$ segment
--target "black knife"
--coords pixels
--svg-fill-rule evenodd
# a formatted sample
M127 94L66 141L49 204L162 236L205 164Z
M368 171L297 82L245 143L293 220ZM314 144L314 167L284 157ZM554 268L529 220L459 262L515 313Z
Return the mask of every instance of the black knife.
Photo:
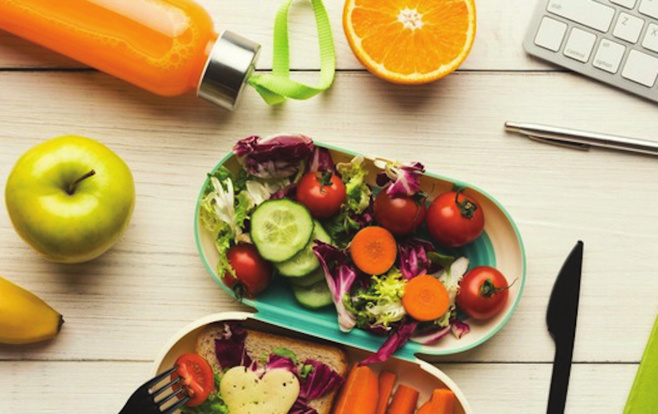
M583 251L583 241L578 241L561 268L553 288L549 302L546 318L549 332L554 340L556 347L547 412L549 414L560 414L564 413L572 361L575 337L581 280Z

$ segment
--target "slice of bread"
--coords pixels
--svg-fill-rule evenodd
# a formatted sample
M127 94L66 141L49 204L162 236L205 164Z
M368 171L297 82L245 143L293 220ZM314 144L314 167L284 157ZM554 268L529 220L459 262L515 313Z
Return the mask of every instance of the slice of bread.
M275 348L285 348L295 353L300 364L309 359L324 363L345 378L349 367L347 355L343 349L335 345L321 344L304 340L291 338L255 330L246 329L247 333L245 344L247 351L253 360L259 361L262 356L268 356ZM215 339L221 337L223 324L219 323L210 325L203 329L198 336L196 346L196 352L207 360L215 372L222 373L226 370L220 365L215 353ZM309 402L310 406L317 410L318 414L329 414L331 410L337 389L322 397Z

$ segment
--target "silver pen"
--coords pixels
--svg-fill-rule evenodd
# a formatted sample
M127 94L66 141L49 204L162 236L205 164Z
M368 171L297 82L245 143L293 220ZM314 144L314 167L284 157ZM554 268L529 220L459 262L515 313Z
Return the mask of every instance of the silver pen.
M617 136L599 133L582 131L544 125L527 123L506 122L505 127L506 131L524 135L533 140L540 142L581 150L588 150L593 147L623 151L658 156L658 142L633 138Z

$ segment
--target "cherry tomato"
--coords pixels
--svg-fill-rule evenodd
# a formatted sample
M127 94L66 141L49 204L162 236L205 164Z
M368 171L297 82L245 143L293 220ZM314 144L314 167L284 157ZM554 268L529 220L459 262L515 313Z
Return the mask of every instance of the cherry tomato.
M172 376L172 380L179 376L183 378L182 383L175 384L173 388L177 391L181 386L185 388L186 394L191 399L185 404L190 407L194 407L201 404L206 400L213 389L215 384L212 369L208 362L198 354L183 354L176 360L177 370Z
M341 206L346 201L346 191L345 186L340 178L330 172L316 172L308 172L299 182L297 188L297 200L307 207L313 217L319 219L326 219L339 213Z
M227 253L228 261L235 271L236 275L234 276L229 272L225 273L223 280L227 287L231 288L239 299L244 296L253 297L264 290L268 285L272 276L273 270L272 264L261 256L254 245L246 243L242 243L234 246L229 249Z
M463 311L471 317L478 320L482 320L491 318L501 312L507 302L509 294L507 281L503 274L496 269L488 266L480 266L472 269L465 274L459 284L460 289L456 297L456 303Z
M477 201L470 197L464 195L460 192L451 191L440 195L433 201L428 210L426 217L427 226L431 236L439 245L447 247L458 247L470 243L480 236L484 227L484 213Z
M418 200L408 197L398 197L394 198L387 194L385 190L381 190L376 197L374 203L374 216L380 226L388 230L393 234L399 236L411 234L418 228L425 218L426 211L425 200Z

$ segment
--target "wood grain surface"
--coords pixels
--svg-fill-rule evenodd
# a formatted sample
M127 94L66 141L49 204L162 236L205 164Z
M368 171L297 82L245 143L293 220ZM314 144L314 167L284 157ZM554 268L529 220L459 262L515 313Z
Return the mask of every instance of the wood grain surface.
M242 308L215 285L203 267L194 246L193 219L196 198L205 175L240 137L286 131L304 133L318 140L368 154L424 163L429 171L469 182L489 192L507 208L521 230L527 252L528 272L524 297L507 326L494 339L471 351L441 359L438 365L459 384L477 413L545 413L554 348L545 326L545 312L552 285L563 260L578 239L585 241L585 256L578 326L567 412L621 413L658 307L658 254L658 164L654 158L600 151L580 152L535 143L503 132L505 120L530 121L656 139L656 105L526 57L520 45L535 2L522 0L479 0L477 44L461 71L431 86L403 87L384 83L363 70L353 57L345 41L340 23L342 2L327 0L337 44L339 70L333 89L316 99L269 108L250 89L239 109L230 114L190 96L173 99L157 97L9 35L0 33L0 182L3 186L15 161L24 151L48 138L65 134L88 135L108 145L127 162L136 177L137 205L129 230L116 247L96 261L78 266L52 264L39 258L15 233L5 209L0 209L0 274L40 295L67 318L64 330L54 342L26 347L0 347L0 412L55 413L116 413L132 391L151 374L153 358L171 335L192 320L218 311ZM259 68L266 71L271 63L271 23L277 0L202 1L217 22L264 43ZM294 76L311 83L316 79L318 64L313 25L305 2L298 2L292 15Z

